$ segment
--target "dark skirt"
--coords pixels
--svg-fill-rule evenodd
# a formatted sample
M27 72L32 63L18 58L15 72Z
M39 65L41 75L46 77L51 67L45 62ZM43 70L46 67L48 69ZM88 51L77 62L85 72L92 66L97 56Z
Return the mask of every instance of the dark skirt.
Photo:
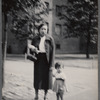
M47 60L46 53L39 53L37 56L37 60L38 61L34 62L34 87L35 89L39 89L48 90L49 86L49 65Z

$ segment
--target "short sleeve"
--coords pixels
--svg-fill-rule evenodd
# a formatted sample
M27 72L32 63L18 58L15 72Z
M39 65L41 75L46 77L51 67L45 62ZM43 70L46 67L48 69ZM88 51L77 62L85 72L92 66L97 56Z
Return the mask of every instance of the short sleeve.
M66 76L63 72L61 76L62 78L62 79L66 80Z

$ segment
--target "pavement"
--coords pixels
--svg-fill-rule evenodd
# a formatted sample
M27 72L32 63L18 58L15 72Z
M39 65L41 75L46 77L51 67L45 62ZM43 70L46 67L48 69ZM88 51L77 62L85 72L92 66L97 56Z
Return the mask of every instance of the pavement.
M80 55L74 54L68 54L64 55L56 55L56 57L55 61L60 61L64 65L64 69L63 70L66 75L67 80L67 84L68 92L65 92L64 95L64 100L98 100L98 68L97 55L90 55L90 59L86 59L85 56L85 55L78 54ZM33 71L34 69L33 64L34 66L33 62L30 61L25 59L25 58L22 54L21 58L19 55L14 56L10 55L6 57L7 58L5 62L4 73L4 85L2 94L3 96L3 100L34 100L35 92L34 93L33 82ZM48 93L48 100L56 100L56 94L51 90L49 90ZM40 90L39 93L39 100L43 100L43 96L44 94L42 90Z

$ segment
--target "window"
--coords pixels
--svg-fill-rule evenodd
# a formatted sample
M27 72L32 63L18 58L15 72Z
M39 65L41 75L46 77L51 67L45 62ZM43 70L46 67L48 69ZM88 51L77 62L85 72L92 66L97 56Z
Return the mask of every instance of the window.
M56 44L56 49L60 49L60 44Z
M56 6L56 15L59 16L60 16L62 11L62 7L57 5Z
M45 2L47 9L46 10L49 15L49 3L47 2Z
M61 35L61 25L60 24L56 24L55 27L55 32L57 35Z
M67 12L67 6L63 5L62 5L61 9L62 7L62 14L65 14L66 16Z
M68 30L67 26L63 25L62 28L63 32L62 33L63 36L67 36L68 34Z

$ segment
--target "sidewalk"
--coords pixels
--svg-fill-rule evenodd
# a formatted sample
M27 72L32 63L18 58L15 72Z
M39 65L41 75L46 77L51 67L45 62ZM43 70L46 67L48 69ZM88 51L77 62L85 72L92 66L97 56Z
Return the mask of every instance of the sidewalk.
M86 54L55 54L55 58L58 59L76 59L74 58L79 59L85 59L86 58ZM24 59L25 58L25 54L7 54L7 58L23 58ZM97 54L90 54L90 58L92 59L93 58L97 58L98 57Z
M98 57L97 54L90 54L90 58L88 59L87 59L85 54L56 54L55 57L55 62L58 61L63 62L61 63L68 67L72 67L83 68L95 68L93 67L97 68L98 61ZM28 60L27 59L25 56L26 55L21 54L23 55L17 54L7 54L7 56L6 60L19 61L30 61Z
M97 78L98 74L98 71L96 66L97 60L96 61L95 59L93 64L93 59L88 59L90 60L84 59L69 59L65 60L60 59L56 59L57 62L58 60L62 61L65 67L64 66L64 71L66 75L67 79L67 85L69 92L65 93L64 98L64 100L97 100L97 82L98 82ZM19 60L21 59L14 60L8 59L7 61L6 59L5 69L4 67L5 73L5 84L3 90L3 95L5 99L6 100L34 100L34 95L33 80L33 71L34 69L33 64L31 61ZM48 96L48 100L56 100L56 94L50 90L49 89ZM43 92L42 89L39 93L39 100L43 100Z

